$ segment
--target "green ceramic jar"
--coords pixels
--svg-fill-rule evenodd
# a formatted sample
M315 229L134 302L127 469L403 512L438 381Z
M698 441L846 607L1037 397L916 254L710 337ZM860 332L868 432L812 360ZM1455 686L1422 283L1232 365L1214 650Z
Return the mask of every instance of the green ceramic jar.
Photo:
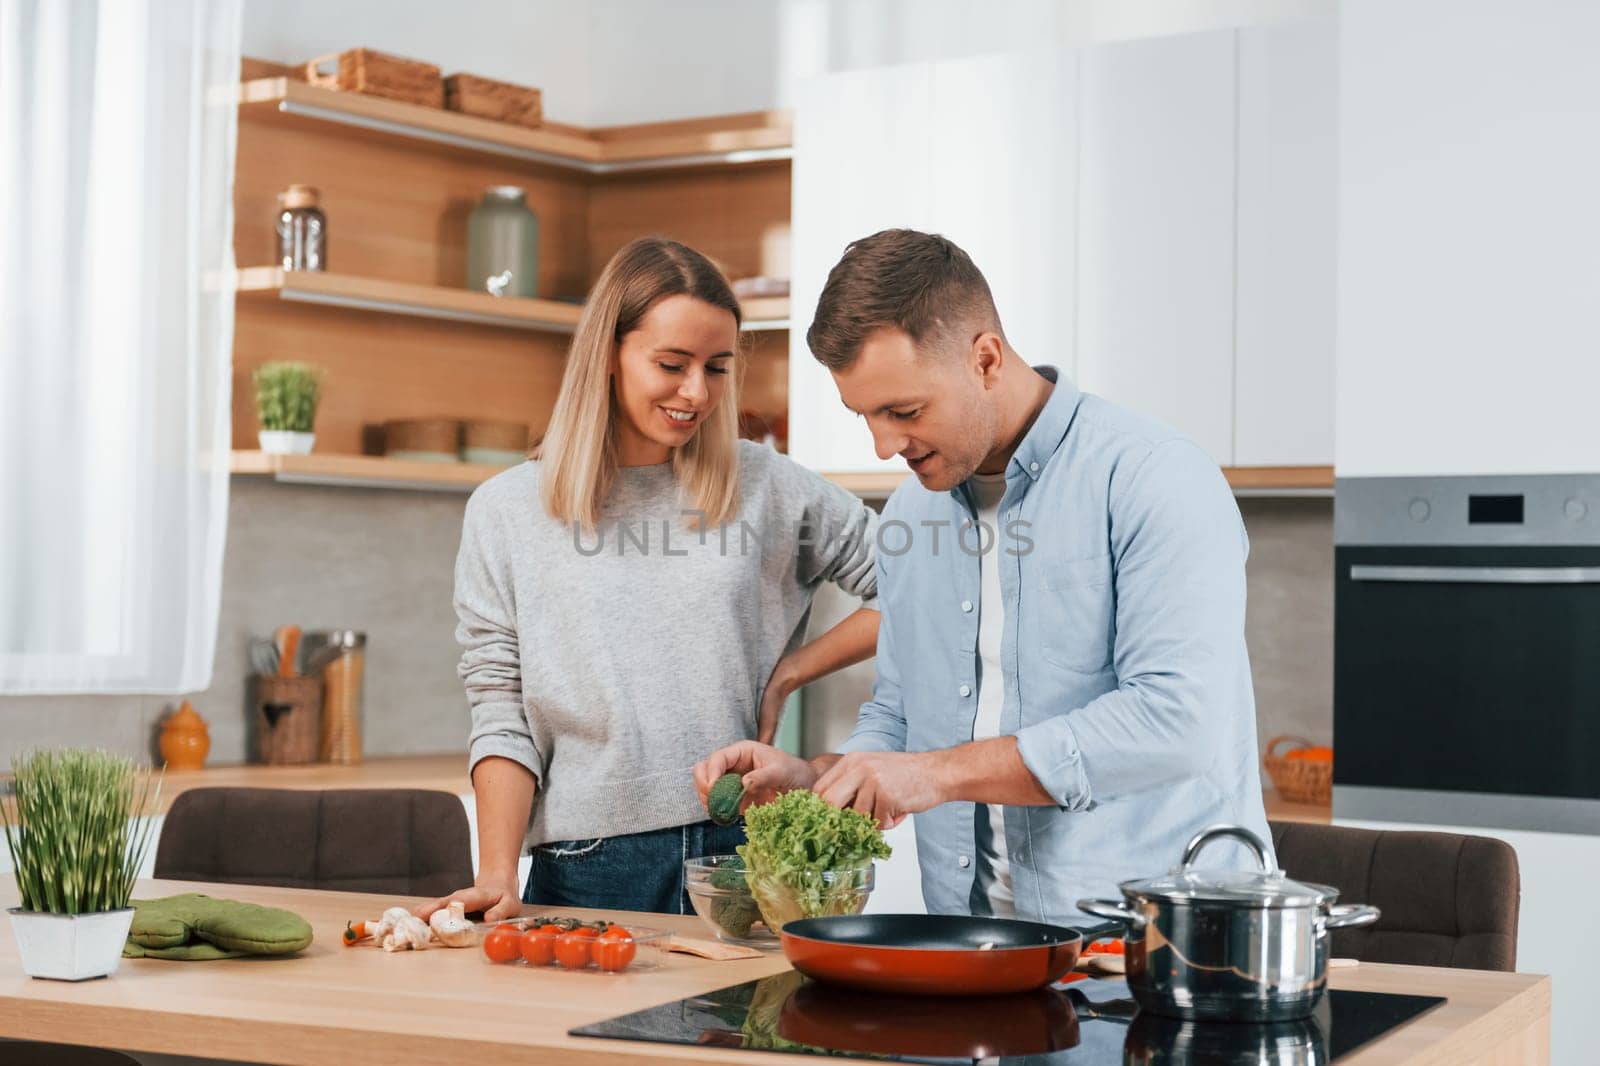
M533 298L537 293L539 220L527 205L525 189L514 186L494 186L485 190L482 201L469 216L466 287L471 290L499 296Z

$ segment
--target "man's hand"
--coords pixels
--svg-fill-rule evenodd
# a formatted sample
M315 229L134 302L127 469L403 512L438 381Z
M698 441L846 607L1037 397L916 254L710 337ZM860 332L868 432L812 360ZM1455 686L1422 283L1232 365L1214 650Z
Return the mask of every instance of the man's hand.
M480 875L473 886L415 907L412 912L416 917L426 920L436 911L447 906L453 900L460 900L468 913L483 912L485 922L503 921L518 916L522 906L520 890L514 873L509 876L500 877Z
M817 778L817 772L808 762L765 744L752 741L743 741L719 750L694 767L696 789L702 804L706 804L711 786L725 773L739 773L743 780L745 792L740 811L754 804L767 802L782 792L811 788Z
M943 751L914 753L888 752L858 752L845 755L817 780L811 788L827 802L841 808L852 808L875 819L884 830L894 828L909 815L926 811L948 800L944 786Z

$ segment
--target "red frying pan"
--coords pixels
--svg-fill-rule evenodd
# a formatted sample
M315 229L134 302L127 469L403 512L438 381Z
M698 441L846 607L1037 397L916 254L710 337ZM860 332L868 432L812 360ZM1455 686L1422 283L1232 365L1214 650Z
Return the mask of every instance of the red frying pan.
M1004 995L1042 988L1060 979L1073 968L1086 941L1085 930L1013 919L940 915L859 915L803 919L789 922L779 931L783 950L795 969L816 980L877 992L941 996ZM1122 927L1098 925L1087 931L1090 939Z

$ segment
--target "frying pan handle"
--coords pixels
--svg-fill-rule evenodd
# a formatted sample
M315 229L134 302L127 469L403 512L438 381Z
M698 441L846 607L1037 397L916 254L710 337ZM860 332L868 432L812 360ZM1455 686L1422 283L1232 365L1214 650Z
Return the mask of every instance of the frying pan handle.
M1093 899L1079 899L1076 905L1079 910L1092 915L1119 923L1137 930L1143 928L1145 924L1144 918L1131 910L1125 901L1117 901Z

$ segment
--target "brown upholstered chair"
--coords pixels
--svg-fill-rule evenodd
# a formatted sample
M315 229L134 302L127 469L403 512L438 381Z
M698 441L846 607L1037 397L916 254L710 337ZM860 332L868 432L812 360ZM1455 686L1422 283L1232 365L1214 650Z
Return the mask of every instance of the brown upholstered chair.
M154 871L158 878L416 896L443 895L473 883L469 824L460 798L447 792L403 789L317 791L258 788L200 788L178 796L161 827Z
M1521 881L1515 849L1494 838L1446 833L1373 830L1289 822L1271 822L1270 826L1280 867L1292 878L1339 888L1341 903L1369 903L1381 909L1383 917L1372 926L1333 932L1331 954L1365 961L1507 971L1515 969Z
M138 1060L115 1050L43 1042L0 1040L0 1061L9 1066L139 1066Z

